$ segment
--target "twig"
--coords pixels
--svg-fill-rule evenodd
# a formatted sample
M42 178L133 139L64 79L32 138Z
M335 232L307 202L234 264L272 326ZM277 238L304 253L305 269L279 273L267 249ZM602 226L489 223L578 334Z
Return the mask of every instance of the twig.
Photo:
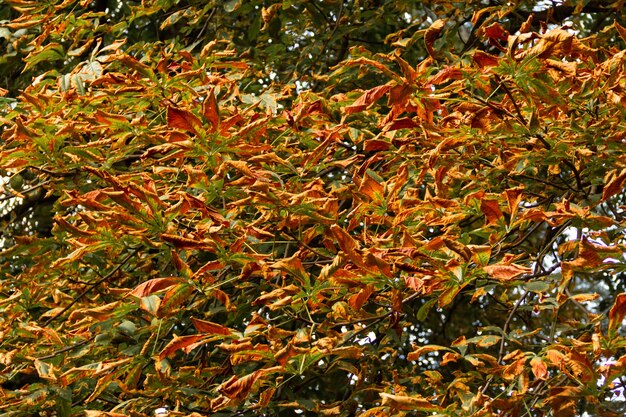
M506 334L508 330L513 317L530 291L525 290L521 297L517 301L509 313L506 320L502 330L503 333L499 348L498 358L497 362L501 363L503 358L506 340ZM487 390L495 377L494 375L491 375L481 390L481 393L484 394Z
M43 323L42 327L46 326L69 310L70 308L95 288L102 283L108 280L113 276L134 256L138 253L139 249L138 247L129 254L112 270L102 278L92 284L76 297L65 307L60 311L51 317Z
M495 77L498 82L500 86L502 86L505 91L506 94L512 102L518 116L518 120L525 126L528 124L524 117L511 92L504 82L503 81L499 76L500 75L495 74Z
M22 191L20 191L20 194L23 194L28 193L37 189L51 182L49 181L51 180L46 180L34 186ZM10 200L19 197L18 195L12 194L9 192L5 191L5 193L9 194L11 194L0 198L0 202Z
M37 360L41 360L48 359L52 358L60 354L65 352L70 351L86 344L95 338L95 334L89 338L70 346L67 346L63 348L57 350L47 355L43 356L37 358Z

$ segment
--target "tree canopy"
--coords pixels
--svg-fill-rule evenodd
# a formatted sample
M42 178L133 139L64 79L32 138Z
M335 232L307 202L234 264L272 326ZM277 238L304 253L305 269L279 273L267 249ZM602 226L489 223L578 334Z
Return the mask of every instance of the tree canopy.
M625 415L626 335L626 196L626 26L623 1L534 1L275 0L5 0L0 7L0 177L0 416L145 416L164 406L180 416L552 416Z

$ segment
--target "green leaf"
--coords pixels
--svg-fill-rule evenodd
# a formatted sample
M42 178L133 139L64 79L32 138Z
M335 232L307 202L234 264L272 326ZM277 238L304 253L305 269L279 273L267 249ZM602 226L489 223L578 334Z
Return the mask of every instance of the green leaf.
M24 71L31 69L35 66L41 62L49 62L54 61L61 60L65 58L65 51L62 45L58 43L51 43L37 51L30 54L25 60L27 63L25 67L24 66Z

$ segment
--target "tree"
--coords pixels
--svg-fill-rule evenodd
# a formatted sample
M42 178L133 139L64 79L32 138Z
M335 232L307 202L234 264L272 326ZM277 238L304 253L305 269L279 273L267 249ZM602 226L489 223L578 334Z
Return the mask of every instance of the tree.
M291 1L9 1L2 8L3 127L0 163L4 175L0 264L0 379L3 415L140 416L166 405L183 415L373 415L530 416L623 415L625 285L625 95L623 2L564 2L545 9L542 2Z

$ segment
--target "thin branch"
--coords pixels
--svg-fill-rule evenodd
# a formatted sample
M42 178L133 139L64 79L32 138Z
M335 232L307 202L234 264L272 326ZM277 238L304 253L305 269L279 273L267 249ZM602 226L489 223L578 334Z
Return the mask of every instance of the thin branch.
M34 186L20 192L20 194L23 194L28 193L44 186L51 182L49 181L51 180L46 180ZM10 194L4 197L0 197L0 202L10 200L14 198L18 198L19 196L11 193L5 190L5 193Z
M79 301L90 292L99 285L110 279L112 277L134 256L139 252L139 247L130 253L112 270L102 278L92 284L76 297L65 307L60 311L48 319L43 323L42 327L46 326L69 310L71 307Z
M511 322L517 311L527 296L529 292L528 290L525 290L521 297L517 301L509 313L506 320L502 330L502 337L500 343L498 357L497 362L501 363L504 356L504 352L506 341L506 336ZM484 394L487 390L495 377L494 375L491 375L481 390L481 393Z
M528 124L523 115L517 103L510 90L499 76L499 75L495 74L495 77L498 82L500 86L502 86L505 91L506 94L512 102L518 116L518 120L525 126L529 125Z
M47 355L43 356L37 358L37 360L43 360L52 358L62 353L70 351L82 346L86 344L95 338L95 334L89 338L77 343L57 350Z

